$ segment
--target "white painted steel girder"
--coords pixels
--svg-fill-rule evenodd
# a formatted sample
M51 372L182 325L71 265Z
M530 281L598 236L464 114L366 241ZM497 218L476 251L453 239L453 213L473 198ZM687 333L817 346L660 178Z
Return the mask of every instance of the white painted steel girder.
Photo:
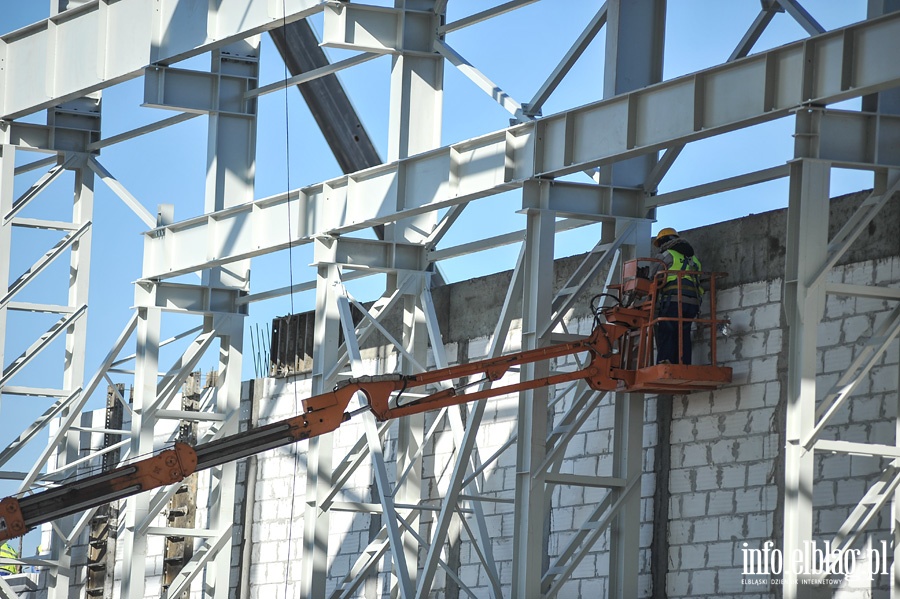
M611 223L632 218L643 219L647 216L643 206L644 192L640 189L608 186L589 183L578 183L538 179L525 181L524 187L529 191L523 194L522 209L545 209L554 211L557 217L576 218L574 219Z
M157 283L143 280L135 283L135 305L141 307L153 307L158 308L165 312L178 312L202 315L225 314L234 314L247 315L247 306L237 300L247 293L236 289L207 287L207 286L165 282Z
M892 58L900 31L900 14L894 13L804 41L565 112L290 192L181 222L148 233L145 239L144 277L166 278L243 258L261 255L308 241L318 235L348 233L484 197L524 185L524 181L537 177L551 178L786 116L794 109L809 104L826 104L900 85L900 63ZM264 232L287 221L288 199L293 202L291 239L274 243Z
M220 0L214 3L202 3L202 10L189 0L93 0L22 29L0 37L0 59L6 67L0 74L0 118L13 119L84 95L140 75L146 66L170 64L197 55L310 15L321 10L321 0ZM43 78L35 77L36 72L46 74Z
M359 4L340 3L332 3L324 7L324 24L322 45L326 46L384 54L401 52L406 55L415 54L433 55L434 34L438 26L438 17L434 11L407 10Z
M395 272L399 270L423 271L427 265L425 246L417 244L411 244L386 241L349 238L321 238L314 248L314 263L319 264L337 264L352 269L361 269L379 272Z
M236 116L255 116L255 102L246 98L249 91L257 87L257 73L238 74L206 72L160 66L152 66L144 70L144 105L151 107L203 114L214 112L221 112Z
M798 148L804 155L830 161L836 166L854 168L893 167L900 166L900 115L877 113L807 108L808 114L804 115L808 120L809 134L797 138L797 144L804 147Z

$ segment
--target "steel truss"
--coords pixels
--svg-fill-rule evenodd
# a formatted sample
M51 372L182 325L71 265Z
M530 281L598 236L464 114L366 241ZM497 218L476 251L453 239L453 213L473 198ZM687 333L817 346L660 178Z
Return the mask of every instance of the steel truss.
M666 2L604 2L530 102L517 102L451 46L446 35L536 1L515 0L447 24L445 0L396 0L394 8L306 0L221 2L207 14L180 15L177 2L91 0L75 4L55 0L51 19L2 38L3 78L0 172L0 256L11 256L13 227L60 231L61 241L13 281L8 259L0 259L0 331L13 311L48 312L61 318L14 360L1 359L3 396L47 397L51 407L0 453L1 469L57 417L61 424L29 473L4 471L27 493L100 456L78 457L76 419L98 386L121 374L134 375L134 405L124 404L133 424L126 458L152 451L170 420L193 418L207 425L203 441L237 432L244 315L249 303L295 291L289 288L249 295L249 259L300 243L315 243L317 278L297 286L317 290L312 393L321 393L343 376L362 374L361 345L376 332L396 350L403 373L423 370L430 350L437 366L448 364L430 290L430 265L451 257L523 242L487 355L501 353L513 319L522 316L522 348L536 348L568 334L565 319L598 273L613 273L620 255L644 255L655 207L780 177L791 176L785 308L790 328L784 535L785 551L812 537L812 453L834 451L900 458L897 446L851 444L820 438L825 424L900 331L897 308L859 353L853 365L815 407L815 322L827 293L900 300L895 290L830 283L827 274L900 185L900 156L889 142L900 127L898 117L882 112L838 112L815 107L900 86L900 67L894 57L900 18L892 14L828 33L796 0L767 0L726 64L660 84ZM517 432L484 460L475 442L486 404L441 411L426 430L424 416L401 423L394 476L382 450L387 429L363 413L365 436L337 463L330 435L309 442L300 592L304 597L353 596L378 569L391 572L390 590L404 597L429 595L441 570L461 591L476 597L444 557L446 547L464 535L473 545L493 598L506 593L484 515L486 496L481 488L483 471L516 446L515 533L511 594L556 596L602 535L609 537L609 595L637 597L643 397L615 397L614 472L608 478L560 473L567 444L605 398L576 384L564 389L522 392ZM392 56L388 163L266 199L253 199L257 98L284 85L258 86L259 33L324 12L324 45L359 51L357 56L294 76L288 84L307 82L388 53ZM136 288L136 312L95 374L83 382L92 202L96 175L147 225L143 275ZM173 223L162 208L157 219L103 166L98 153L115 144L197 116L209 114L209 173L203 217ZM126 501L122 597L142 597L147 576L147 536L176 534L199 539L198 549L168 590L176 597L202 575L205 596L226 597L235 583L229 558L250 524L233 521L237 465L218 467L207 482L210 505L205 524L189 531L153 525L176 487ZM654 193L686 143L795 113L798 136L796 162L660 196ZM499 132L439 148L444 59L510 112L518 124ZM455 247L440 246L467 203L511 189L521 189L527 230ZM178 115L112 138L101 137L99 89L143 74L148 105L179 111ZM604 101L542 118L542 106L603 27L607 32ZM383 523L337 587L327 590L329 514L338 510L380 514ZM835 166L875 170L877 189L834 239L827 244L828 169ZM550 559L547 542L553 487L560 485L609 489L568 544ZM601 221L602 239L557 296L551 295L555 233ZM421 479L426 445L447 426L456 446L447 490L437 506L427 502ZM53 525L50 596L63 598L74 584L71 549L92 514ZM850 547L880 508L895 499L900 476L892 464L837 534L840 548ZM13 377L62 334L67 341L62 389L15 386ZM14 301L19 292L63 254L71 259L68 305ZM75 172L74 215L57 221L18 215L66 171ZM187 375L216 347L220 377L193 415L170 407ZM746 57L777 12L787 12L814 38ZM340 501L340 487L369 458L377 492L370 503ZM344 282L374 272L387 274L383 296L366 310L344 287ZM164 312L194 315L202 324L165 342L159 336ZM183 354L161 374L159 348L190 337ZM50 167L21 198L13 195L14 176ZM172 63L211 51L209 72L173 68ZM16 153L27 149L51 152L55 156L16 168ZM552 179L600 167L595 183L581 184ZM388 315L401 311L402 334L395 339L383 324ZM71 60L84 58L84 40L99 70L71 68ZM13 120L49 107L47 126ZM385 225L382 241L353 237L354 232ZM200 286L166 282L185 273L203 273ZM40 56L47 74L37 86L29 56ZM137 22L137 39L108 35ZM287 221L291 239L275 237ZM182 28L164 28L171 19L184 19ZM120 357L134 336L135 354ZM531 365L520 376L542 376ZM355 326L352 309L365 315ZM568 406L548 422L547 413Z

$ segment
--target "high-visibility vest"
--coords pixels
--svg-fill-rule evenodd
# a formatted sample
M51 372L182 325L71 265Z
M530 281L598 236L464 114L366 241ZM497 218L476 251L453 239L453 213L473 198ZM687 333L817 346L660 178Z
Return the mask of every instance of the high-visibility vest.
M18 554L8 543L4 542L0 548L0 558L9 559L18 559ZM3 570L13 574L18 572L18 566L14 564L0 564L0 570Z
M679 252L669 249L668 252L674 261L669 271L680 271L698 272L702 269L699 259L695 256L687 258ZM681 287L681 295L685 298L700 298L703 292L698 275L690 275L686 276L682 276ZM673 295L678 293L678 275L673 272L670 272L666 277L662 290L662 295Z

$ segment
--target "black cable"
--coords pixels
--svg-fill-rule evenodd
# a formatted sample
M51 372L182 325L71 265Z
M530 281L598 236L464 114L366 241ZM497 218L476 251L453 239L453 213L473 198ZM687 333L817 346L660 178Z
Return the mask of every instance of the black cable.
M285 140L286 164L286 197L288 240L289 282L290 312L289 319L294 317L293 244L292 246L291 229L292 220L291 213L291 179L290 141L289 132L290 128L288 94L288 69L285 60L283 73L284 77ZM294 468L292 480L292 491L290 499L290 516L287 524L288 528L287 534L289 541L292 536L292 527L294 519L294 498L296 494L297 476L297 448L295 444L293 448L294 460ZM291 547L292 543L288 542L287 553L287 564L284 582L284 598L288 599L288 592L291 558ZM282 0L282 27L286 33L287 22L286 17L286 1ZM294 411L297 412L298 402L297 380L294 380ZM245 533L248 523L244 523Z
M398 408L402 406L400 402L400 398L407 388L408 384L408 378L403 376L403 385L399 391L395 399L395 406Z
M616 303L616 307L620 307L622 306L620 298L615 295L607 293L601 293L591 297L590 304L591 310L594 320L594 326L596 327L601 324L600 316L609 308L599 305L602 298L607 297L612 298Z

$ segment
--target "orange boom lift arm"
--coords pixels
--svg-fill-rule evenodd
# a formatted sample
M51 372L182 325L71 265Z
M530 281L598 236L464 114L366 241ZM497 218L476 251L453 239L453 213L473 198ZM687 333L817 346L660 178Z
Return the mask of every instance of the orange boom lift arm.
M268 450L332 432L359 412L369 409L380 422L474 401L582 379L592 388L599 391L678 393L715 388L731 380L731 368L712 365L643 365L652 343L653 301L638 307L625 307L619 298L615 306L595 310L595 327L587 338L412 375L394 374L351 378L337 384L334 390L303 400L303 414L193 447L180 442L154 456L99 474L20 498L10 497L0 500L0 541L23 535L35 526L152 489L180 481L193 473ZM455 386L404 402L404 393L440 383L480 375L492 382L500 380L511 367L585 353L582 369L465 393L465 385ZM656 281L639 280L632 286L627 278L619 289L621 298L641 287L648 287L652 299ZM363 397L363 407L349 412L350 401L359 394ZM713 283L711 318L705 321L712 329L719 321L715 320Z

